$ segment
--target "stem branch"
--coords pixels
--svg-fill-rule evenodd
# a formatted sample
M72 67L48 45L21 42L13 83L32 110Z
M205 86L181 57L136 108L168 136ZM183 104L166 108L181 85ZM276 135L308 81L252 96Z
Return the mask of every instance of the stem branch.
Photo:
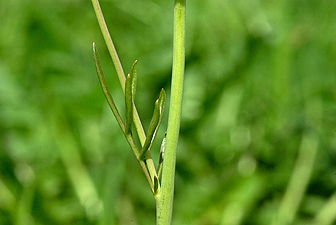
M106 44L115 67L123 91L125 94L125 85L126 81L125 74L123 69L119 58L108 29L105 20L98 0L92 0L92 2L97 19ZM133 102L133 120L135 128L138 134L139 139L142 146L144 145L146 139L146 135L136 108ZM147 167L152 181L150 184L152 190L153 190L152 186L154 181L154 176L157 176L155 168L150 152L147 152L145 156L146 162ZM143 162L140 162L140 163L143 168Z

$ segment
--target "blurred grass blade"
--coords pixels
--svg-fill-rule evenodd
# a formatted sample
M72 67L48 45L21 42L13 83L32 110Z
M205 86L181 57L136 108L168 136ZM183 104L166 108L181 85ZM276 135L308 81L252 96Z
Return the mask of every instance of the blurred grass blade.
M123 132L125 132L125 126L119 113L117 109L113 99L111 95L107 84L105 78L100 62L99 57L98 51L96 46L94 42L93 43L93 50L96 68L99 80L100 81L103 92L112 111L117 121Z
M133 106L132 95L133 97L132 90L132 79L131 74L128 74L126 78L125 95L125 106L126 120L126 124L125 133L126 135L131 133L131 130L133 118Z
M156 101L155 104L153 116L149 126L149 129L147 134L146 139L139 157L140 160L143 160L145 153L150 150L151 147L156 135L158 129L160 125L163 114L164 109L165 97L165 93L164 89L162 89L159 97Z
M315 223L315 224L324 225L330 225L335 224L336 216L336 191L326 202L324 206L321 209L316 215L314 219Z
M292 173L285 193L279 208L278 214L274 218L273 224L292 224L299 209L299 207L303 199L313 172L314 164L318 150L319 142L319 137L316 131L310 131L303 134L300 147L298 157L294 169Z

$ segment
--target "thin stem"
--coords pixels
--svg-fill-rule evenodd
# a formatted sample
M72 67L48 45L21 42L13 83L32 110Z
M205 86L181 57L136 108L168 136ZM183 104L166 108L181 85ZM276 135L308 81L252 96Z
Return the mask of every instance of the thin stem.
M98 51L95 45L95 43L93 43L93 48L94 56L97 72L103 91L103 92L112 111L121 129L125 135L126 139L128 142L134 154L134 155L138 157L139 153L139 151L136 145L131 133L126 133L126 129L124 124L115 104L113 99L111 95L107 84L105 78L103 71L100 64L99 56ZM153 182L149 173L148 172L146 165L144 162L139 160L140 165L144 173L152 191L154 194L154 189Z
M173 62L172 77L171 98L168 123L167 134L166 147L163 166L161 191L155 196L157 207L157 225L171 225L173 204L175 170L176 158L176 154L179 134L182 104L183 86L185 59L185 16L186 0L175 0L174 7L174 27L173 50Z
M139 163L143 171L151 189L154 194L154 176L153 174L153 179L151 174L149 174L149 169L147 169L146 164L144 161L138 160ZM134 154L137 156L139 155L139 152L136 145L134 141L134 139L131 134L127 134L129 135L125 135L126 138Z
M98 0L92 0L92 2L96 16L104 38L106 44L117 72L118 77L123 91L125 94L125 80L126 82L125 74L120 61L114 45L108 29L105 20ZM133 120L135 128L138 134L139 139L142 146L144 145L146 139L146 135L136 108L133 102ZM145 153L146 164L153 184L154 181L154 176L157 176L155 168L150 152ZM151 187L152 191L154 189Z
M105 20L98 0L92 0L92 2L97 19L102 32L103 36L116 70L120 84L124 93L125 93L125 82L126 80L124 71L114 45L108 29ZM136 108L133 103L133 115L134 125L137 131L139 138L140 141L142 145L145 141L146 137L141 121Z
M125 74L123 69L119 58L114 45L108 29L102 12L100 5L98 0L92 0L92 2L102 33L106 44L116 69L119 80L122 87L123 91L125 90Z

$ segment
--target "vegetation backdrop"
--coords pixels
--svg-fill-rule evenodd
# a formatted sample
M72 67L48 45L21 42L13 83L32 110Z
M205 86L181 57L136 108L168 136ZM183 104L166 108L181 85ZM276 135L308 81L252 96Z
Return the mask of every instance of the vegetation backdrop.
M186 76L181 131L177 160L173 224L211 225L266 224L336 224L336 46L336 2L332 0L279 0L195 0L187 2ZM96 41L104 71L117 105L123 112L124 100L114 68L105 46L90 0L13 0L0 2L0 224L28 225L33 224L155 224L155 205L150 189L105 100L96 75L91 42ZM134 60L138 59L138 84L136 104L145 127L149 124L153 110L153 104L163 86L169 97L172 57L173 1L147 0L101 0L101 5L125 71L129 71ZM163 138L167 123L167 109L158 136ZM159 140L152 149L153 158L158 162Z

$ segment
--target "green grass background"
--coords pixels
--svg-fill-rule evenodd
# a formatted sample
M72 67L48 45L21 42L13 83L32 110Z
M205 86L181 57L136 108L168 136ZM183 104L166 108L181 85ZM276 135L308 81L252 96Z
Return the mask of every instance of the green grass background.
M332 0L187 0L186 60L185 88L181 129L177 160L173 224L211 225L336 224L336 2ZM105 74L119 110L124 111L123 95L89 0L12 0L0 2L0 225L61 224L155 224L155 203L148 185L105 100L96 75L92 51L92 41L96 42ZM146 131L152 115L154 102L163 86L169 97L172 56L172 42L173 0L101 0L101 6L125 71L129 71L134 59L138 60L138 83L136 104ZM167 126L167 109L152 154L157 164L160 143Z

